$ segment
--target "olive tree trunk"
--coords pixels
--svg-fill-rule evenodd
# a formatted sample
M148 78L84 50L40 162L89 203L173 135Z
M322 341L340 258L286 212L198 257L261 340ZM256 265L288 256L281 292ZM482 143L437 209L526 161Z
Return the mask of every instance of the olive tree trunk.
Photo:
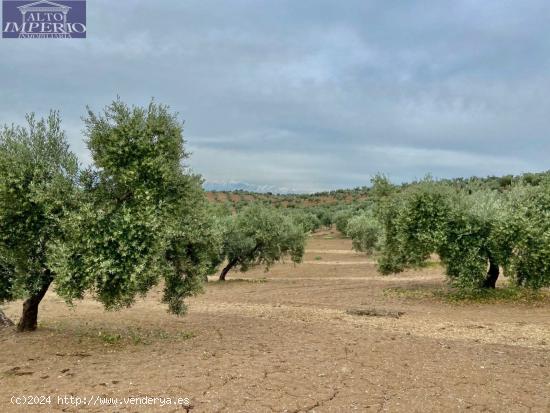
M2 310L0 310L0 328L5 327L9 327L14 325L14 323L4 314Z
M485 288L495 289L496 287L496 283L498 279L500 272L498 264L495 263L493 259L489 258L489 268L487 274L487 276L483 283L482 287Z
M46 277L40 290L36 293L25 300L23 304L23 308L21 317L17 325L17 331L22 332L33 331L37 329L38 313L38 308L40 303L44 297L52 281L50 270L45 270Z
M227 273L236 265L238 261L237 259L232 259L234 260L230 260L226 266L223 269L219 277L219 281L225 281Z

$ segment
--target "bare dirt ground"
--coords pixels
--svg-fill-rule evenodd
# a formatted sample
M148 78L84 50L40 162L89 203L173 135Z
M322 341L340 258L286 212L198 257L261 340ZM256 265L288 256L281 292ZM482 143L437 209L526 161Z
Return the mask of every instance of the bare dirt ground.
M523 303L455 304L434 297L430 290L444 288L442 269L437 266L388 277L378 275L372 259L352 252L350 241L324 231L310 239L304 265L279 264L267 273L259 269L246 274L230 273L228 283L210 282L204 294L189 300L189 314L182 319L168 314L158 302L159 289L127 310L108 314L93 300L85 300L70 310L54 293L49 293L41 306L40 329L32 334L16 334L10 329L0 332L0 411L186 412L182 406L107 405L79 406L58 404L57 396L94 397L98 404L107 400L97 398L152 397L190 397L193 412L344 412L348 411L399 412L550 412L550 302ZM15 406L9 400L15 395L52 395L51 404L43 406ZM5 307L6 314L16 319L21 303L13 303ZM378 311L382 316L348 314L348 310Z

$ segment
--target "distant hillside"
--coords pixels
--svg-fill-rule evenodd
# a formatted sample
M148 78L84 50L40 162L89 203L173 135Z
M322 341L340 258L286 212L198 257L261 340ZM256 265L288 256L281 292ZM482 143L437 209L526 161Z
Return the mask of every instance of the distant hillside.
M307 194L285 192L278 188L267 186L260 186L234 182L236 183L207 183L203 185L207 193L208 199L213 202L237 204L258 201L266 202L275 206L286 207L304 207L320 205L349 204L367 199L371 188L366 186L350 189L344 189ZM550 179L550 171L536 173L527 173L520 175L514 175L479 177L444 179L437 180L457 188L473 190L482 189L505 191L513 185L521 182L527 185L537 186L544 179ZM416 184L418 182L409 182L397 186L404 187Z
M211 202L226 203L228 202L232 204L255 202L265 202L275 206L285 207L305 207L318 205L349 204L355 201L366 199L366 192L338 191L320 194L276 194L268 192L262 193L251 192L240 190L234 191L207 191L207 197Z
M244 182L234 182L230 181L226 182L216 182L206 181L203 185L205 191L219 192L223 192L244 191L250 193L262 193L285 194L294 194L299 192L289 188L285 188L277 187L269 185L259 185L251 184Z

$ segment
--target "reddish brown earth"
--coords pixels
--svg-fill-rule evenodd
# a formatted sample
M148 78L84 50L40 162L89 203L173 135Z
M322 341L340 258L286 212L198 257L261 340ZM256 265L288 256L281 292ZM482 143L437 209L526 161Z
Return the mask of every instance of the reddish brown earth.
M211 202L237 202L242 200L249 201L259 200L263 201L267 201L273 205L280 205L286 208L289 204L288 200L290 196L286 195L268 194L262 194L258 193L254 194L245 194L233 192L219 192L206 192L207 199ZM295 204L304 207L320 205L350 204L354 201L359 201L367 199L367 196L363 194L357 195L344 195L340 200L333 195L318 195L310 195L304 198L299 196L291 198Z
M436 266L391 277L379 276L370 258L350 252L350 241L325 232L311 238L303 265L280 264L265 274L261 269L245 274L228 274L234 281L209 283L205 293L189 301L189 314L182 319L168 314L158 302L159 290L137 303L133 308L114 313L105 313L99 304L87 299L70 310L51 292L42 304L40 329L33 334L16 334L10 329L0 332L0 411L183 412L183 406L72 406L56 404L58 395L117 397L190 397L194 412L345 412L349 411L398 412L550 412L550 304L546 302L525 303L453 304L433 296L431 290L444 288L442 270ZM10 398L16 395L52 395L52 404L40 407L11 405ZM345 313L351 309L373 309L387 316L358 316ZM6 314L16 319L21 303L13 303L5 307ZM390 315L404 312L398 319Z

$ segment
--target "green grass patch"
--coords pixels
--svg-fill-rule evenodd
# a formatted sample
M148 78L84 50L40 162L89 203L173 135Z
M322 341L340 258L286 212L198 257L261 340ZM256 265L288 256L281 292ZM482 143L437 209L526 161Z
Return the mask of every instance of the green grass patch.
M215 285L219 285L241 283L260 284L268 282L267 278L263 277L261 278L249 278L251 279L245 278L229 278L224 281L220 281L218 280L213 282L209 282L209 284Z
M130 327L117 329L83 326L74 327L65 323L59 323L51 324L41 324L40 327L49 329L57 333L71 335L77 338L79 342L89 341L94 342L100 342L107 346L142 345L149 345L159 341L176 341L187 340L196 337L194 333L188 331L170 332L160 329L148 329L140 327Z
M550 290L534 290L509 286L492 289L468 290L460 290L453 288L436 288L428 286L424 287L420 286L411 288L397 287L387 288L383 290L384 295L388 296L411 299L435 299L450 303L523 303L527 304L546 303L550 303Z
M525 303L529 304L536 303L550 303L550 291L546 290L535 290L510 286L493 289L467 290L460 290L454 289L434 291L434 296L448 302L472 302L491 303L506 302Z
M389 297L410 298L414 299L433 298L435 292L432 288L420 287L409 288L399 287L392 287L383 289L383 295Z

